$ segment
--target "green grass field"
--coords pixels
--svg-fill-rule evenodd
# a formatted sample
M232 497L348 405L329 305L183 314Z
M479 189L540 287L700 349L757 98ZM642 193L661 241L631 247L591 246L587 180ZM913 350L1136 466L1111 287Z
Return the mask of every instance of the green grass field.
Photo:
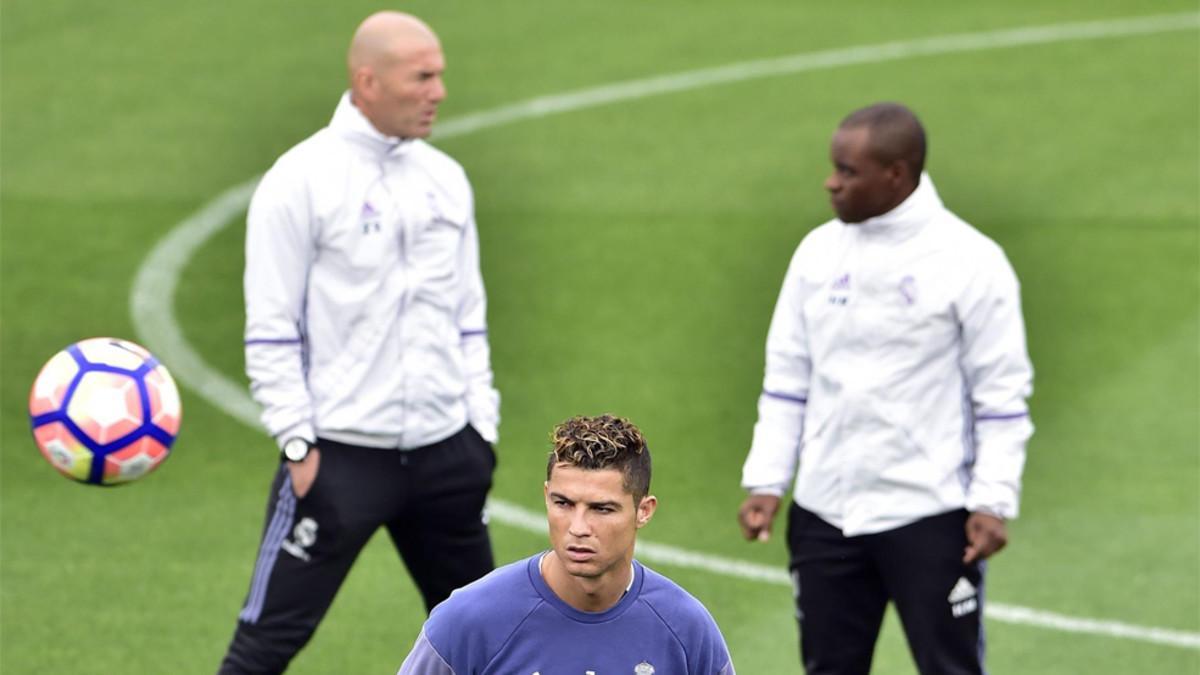
M443 122L535 98L620 82L784 56L1015 28L1177 13L1166 28L863 62L718 83L511 122L433 140L467 167L477 194L495 371L504 402L495 498L536 512L550 426L570 414L615 411L640 423L655 449L657 514L645 540L784 569L784 544L746 545L737 533L738 479L755 414L767 323L789 256L803 234L830 216L822 189L830 133L844 112L879 99L903 100L920 113L932 137L929 170L948 205L1004 246L1022 281L1036 387L1022 517L1010 526L1011 545L990 567L988 601L1072 617L1184 632L1191 647L993 619L986 625L992 673L1200 673L1200 37L1195 2L1092 0L822 4L773 1L417 2L406 4L440 31L450 64ZM185 419L172 459L141 484L111 490L72 484L43 462L30 437L25 400L38 367L59 348L87 336L141 336L129 306L136 273L158 241L223 191L260 175L279 154L327 122L343 86L343 53L353 27L378 6L359 2L162 3L145 0L10 0L0 12L0 320L0 673L211 673L221 657L248 585L276 454L265 436L208 401L180 371ZM395 673L424 619L416 593L384 536L369 545L321 628L291 673ZM188 259L173 303L184 337L212 368L242 389L242 212L237 212ZM740 673L798 673L790 594L786 587L662 563L657 566L704 600L724 630ZM492 527L498 559L506 562L541 549L546 537L497 520ZM877 651L876 673L913 673L897 622L889 620Z

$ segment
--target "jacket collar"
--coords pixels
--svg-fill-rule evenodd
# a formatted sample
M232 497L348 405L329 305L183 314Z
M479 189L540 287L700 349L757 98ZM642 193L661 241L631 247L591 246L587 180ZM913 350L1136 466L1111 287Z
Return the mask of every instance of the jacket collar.
M407 153L414 146L414 140L388 136L378 131L353 103L348 90L342 96L331 120L329 127L340 135L366 148L373 153L385 156L399 156Z
M860 228L866 235L905 238L914 234L937 212L945 208L928 173L922 173L918 186L903 202L890 211L863 221L854 227Z

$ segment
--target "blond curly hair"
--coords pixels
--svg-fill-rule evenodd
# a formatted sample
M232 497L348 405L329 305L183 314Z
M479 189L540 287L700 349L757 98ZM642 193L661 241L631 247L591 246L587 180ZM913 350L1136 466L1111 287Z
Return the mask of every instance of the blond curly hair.
M649 493L651 470L650 454L644 437L638 427L625 418L606 414L597 416L578 416L567 419L556 426L551 434L552 447L547 464L547 481L556 465L564 464L587 470L618 469L623 473L623 488L633 496L635 505Z

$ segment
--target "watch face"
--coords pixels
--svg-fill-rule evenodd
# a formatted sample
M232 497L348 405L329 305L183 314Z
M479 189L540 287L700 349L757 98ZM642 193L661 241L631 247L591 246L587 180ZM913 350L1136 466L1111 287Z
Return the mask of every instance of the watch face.
M283 450L285 457L290 461L297 462L302 461L307 456L309 449L308 443L302 439L292 439L285 443Z

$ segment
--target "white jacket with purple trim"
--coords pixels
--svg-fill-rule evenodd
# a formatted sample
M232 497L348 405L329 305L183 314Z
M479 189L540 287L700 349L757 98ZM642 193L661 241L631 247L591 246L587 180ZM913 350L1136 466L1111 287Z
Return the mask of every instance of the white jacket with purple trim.
M806 235L791 260L769 330L764 382L751 449L743 467L743 487L753 492L782 495L794 478L794 500L850 536L886 531L932 515L960 508L1016 518L1026 443L1033 431L1026 400L1032 392L1032 366L1028 359L1018 280L1000 247L945 208L927 174L915 192L893 211L852 226L833 219Z
M472 192L464 171L454 160L421 140L390 139L376 131L345 94L328 126L286 152L262 178L248 211L244 287L246 305L245 360L253 396L263 407L262 421L278 442L294 436L314 439L316 435L343 442L374 447L415 448L444 439L470 422L487 441L496 442L500 397L493 384Z

